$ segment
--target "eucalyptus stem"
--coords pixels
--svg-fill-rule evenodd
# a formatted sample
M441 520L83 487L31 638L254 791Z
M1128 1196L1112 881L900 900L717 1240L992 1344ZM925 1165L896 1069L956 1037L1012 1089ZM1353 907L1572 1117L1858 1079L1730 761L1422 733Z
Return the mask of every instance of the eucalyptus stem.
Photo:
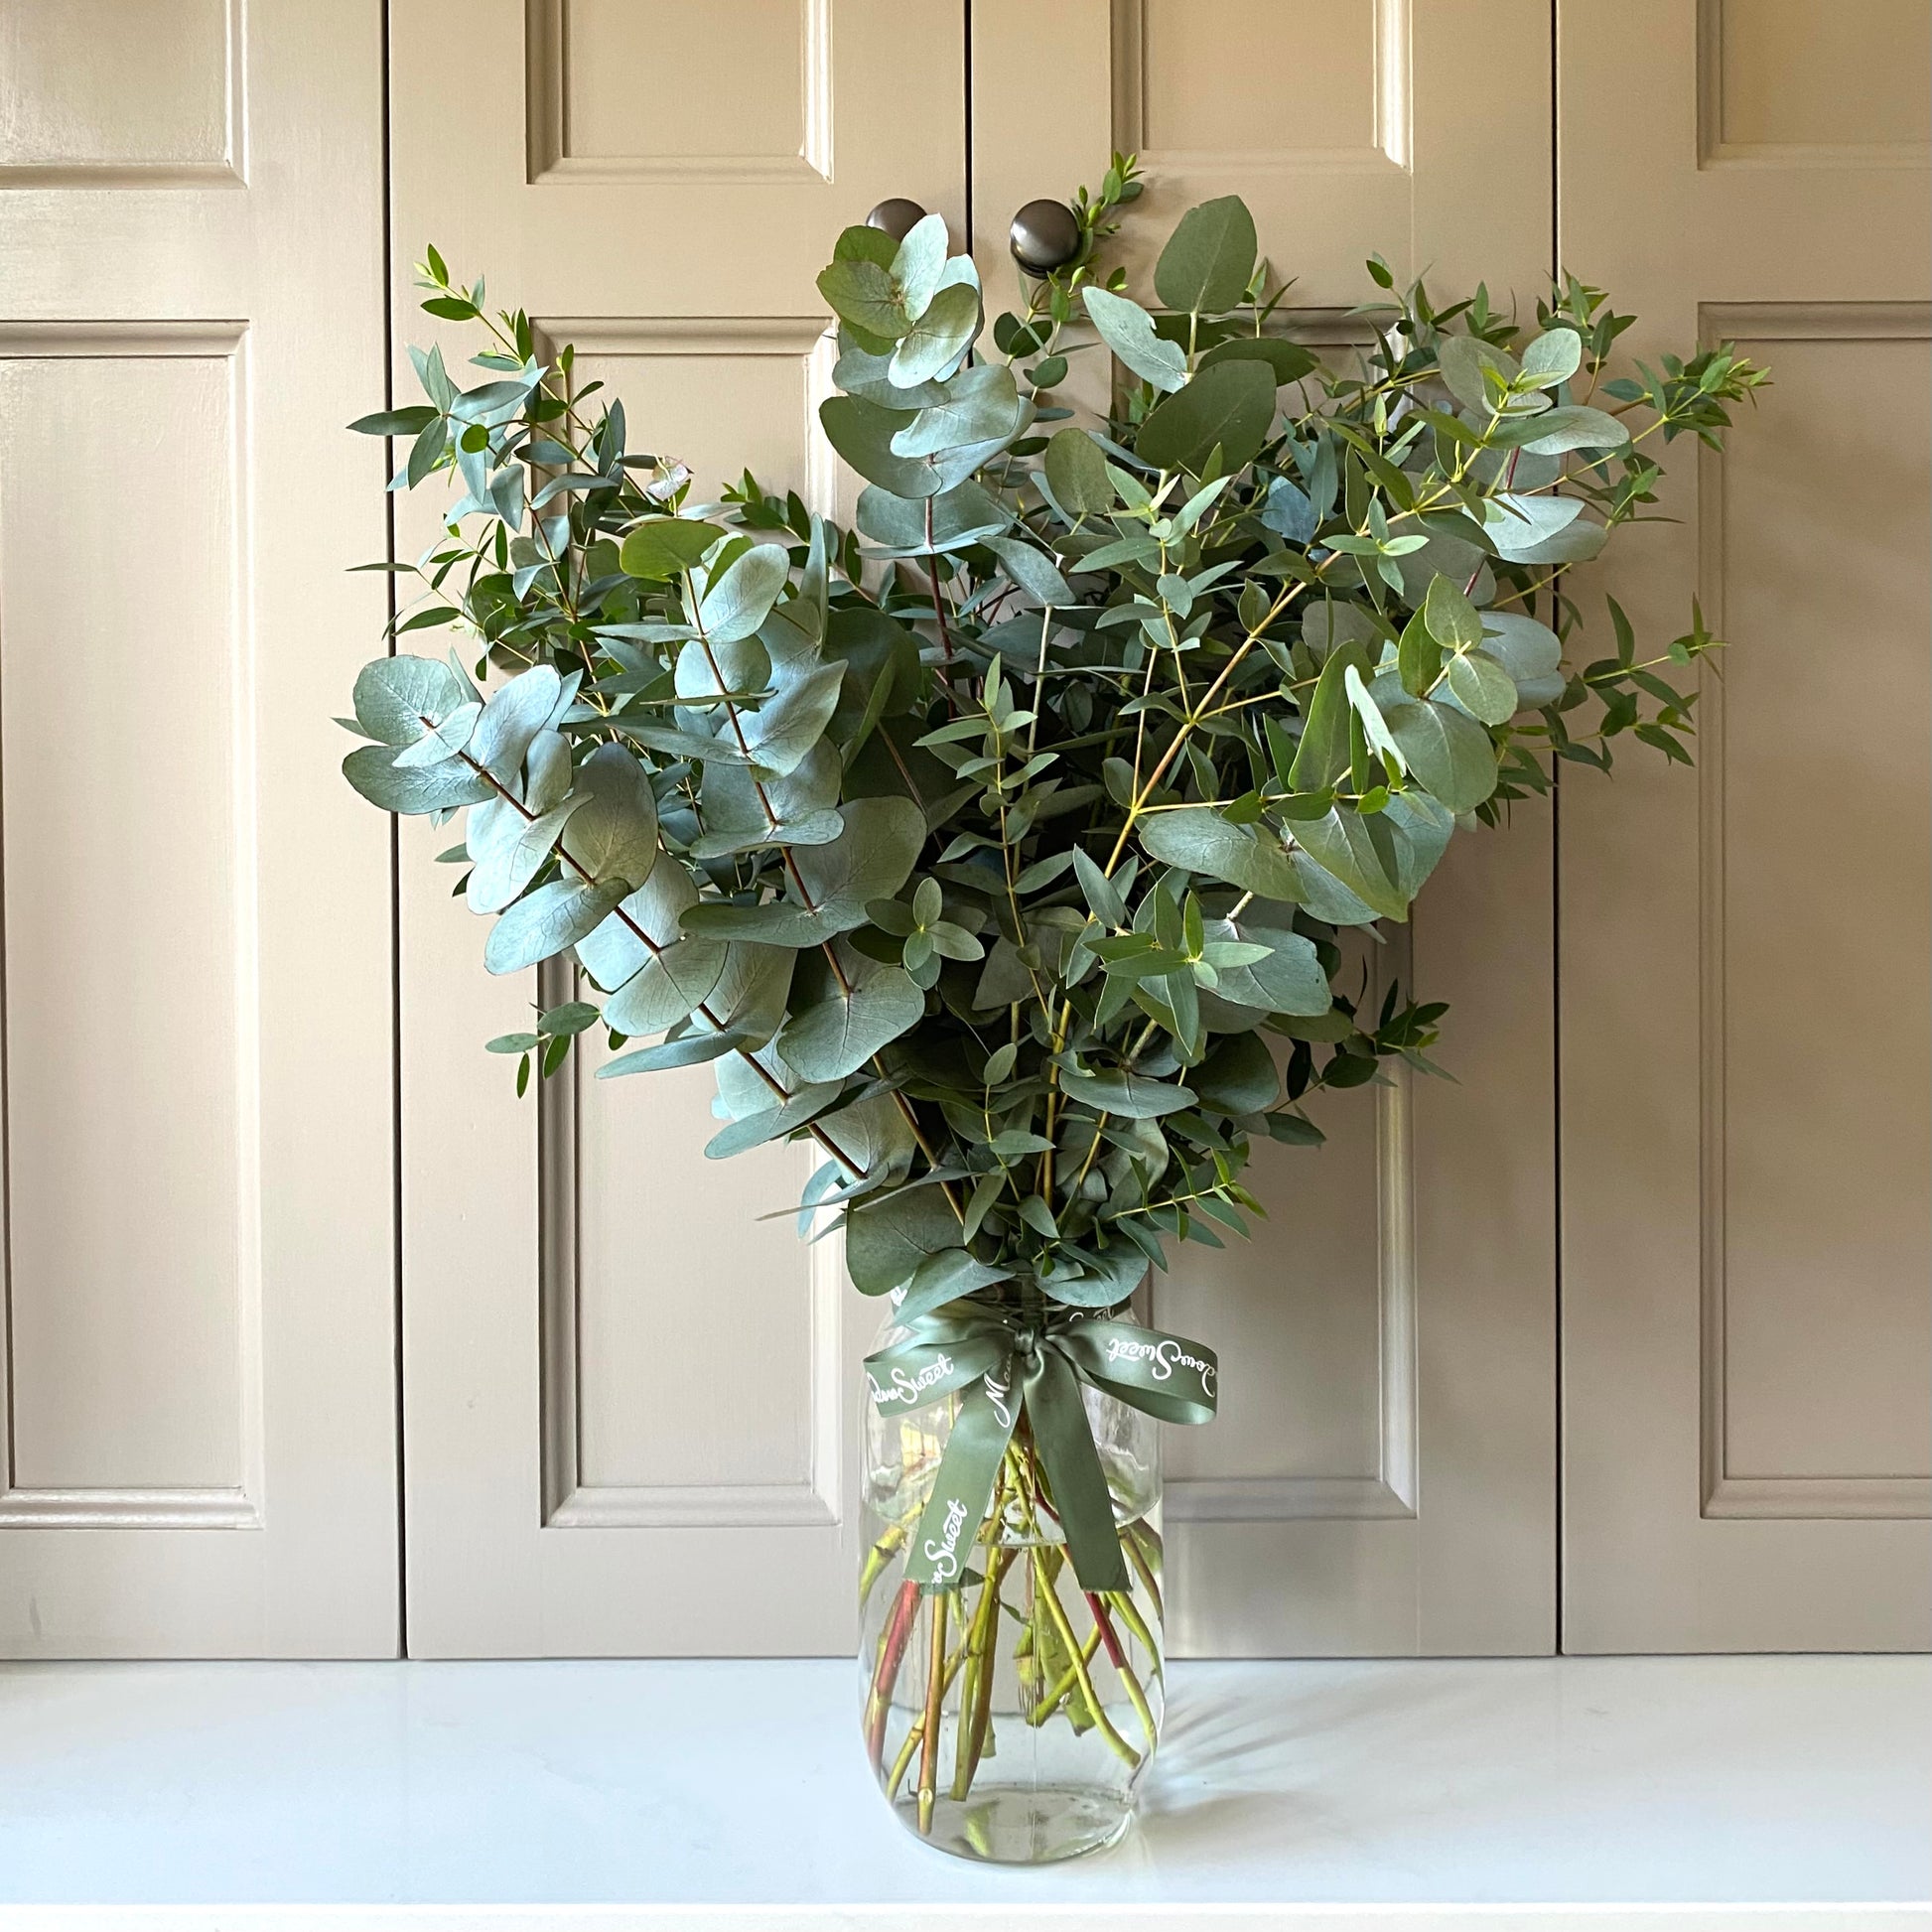
M1039 1549L1032 1551L1036 1581L1036 1599L1044 1602L1057 1634L1072 1658L1075 1677L1097 1726L1108 1743L1131 1767L1138 1767L1142 1756L1119 1732L1107 1717L1094 1687L1088 1666L1088 1654L1075 1636L1050 1577L1047 1573ZM1099 1633L1096 1628L1092 1640L1098 1641Z
M1122 1682L1147 1737L1149 1749L1153 1750L1158 1745L1158 1729L1141 1683L1112 1624L1105 1606L1097 1594L1088 1590L1085 1595L1089 1610L1109 1656L1109 1660Z
M1165 1618L1164 1605L1159 1581L1142 1543L1142 1526L1135 1521L1124 1526L1122 1541L1123 1548L1148 1593L1157 1617Z
M930 1598L930 1652L924 1720L925 1726L917 1801L918 1827L922 1836L930 1833L936 1790L936 1771L942 1703L947 1684L945 1657L946 1630L952 1591L935 1591Z
M918 1584L908 1580L902 1582L882 1639L866 1716L868 1748L875 1770L883 1770L886 1735L893 1694L904 1656L919 1597Z

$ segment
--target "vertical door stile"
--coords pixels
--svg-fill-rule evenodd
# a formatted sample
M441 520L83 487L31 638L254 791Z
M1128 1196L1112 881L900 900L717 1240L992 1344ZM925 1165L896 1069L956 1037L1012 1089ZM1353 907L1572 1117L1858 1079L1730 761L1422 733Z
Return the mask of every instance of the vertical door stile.
M1932 1641L1924 1586L1932 1542L1932 1329L1924 1289L1932 1248L1932 1047L1927 1009L1932 580L1926 561L1927 361L1932 330L1926 71L1932 21L1920 0L1853 0L1827 10L1789 0L1640 0L1614 10L1560 0L1562 243L1565 263L1641 318L1620 347L1645 361L1733 340L1774 377L1718 453L1675 442L1659 521L1629 534L1584 600L1596 613L1605 587L1628 609L1645 653L1687 628L1693 596L1728 650L1701 661L1697 773L1629 750L1611 786L1582 772L1564 787L1562 844L1566 1647L1582 1651L1917 1649Z
M0 95L0 833L4 838L5 1303L0 1347L0 1657L389 1655L397 1645L388 833L336 769L348 742L332 720L383 630L380 579L346 574L383 551L380 447L342 432L382 380L380 7L376 0L243 7L238 0L69 1L9 9Z

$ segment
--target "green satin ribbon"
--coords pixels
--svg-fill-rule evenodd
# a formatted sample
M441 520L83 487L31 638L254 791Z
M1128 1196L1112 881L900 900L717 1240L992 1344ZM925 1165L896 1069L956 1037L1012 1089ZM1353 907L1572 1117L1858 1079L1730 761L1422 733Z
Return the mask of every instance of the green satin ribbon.
M1136 1324L1054 1306L1034 1319L1019 1311L977 1308L969 1315L928 1315L912 1322L906 1339L866 1359L872 1399L880 1413L912 1413L963 1389L962 1402L908 1551L906 1578L928 1592L958 1589L980 1524L991 1504L999 1469L1022 1412L1026 1413L1080 1587L1095 1591L1126 1589L1128 1582L1110 1497L1080 1386L1087 1383L1163 1422L1205 1424L1215 1413L1217 1366L1213 1353L1199 1343Z

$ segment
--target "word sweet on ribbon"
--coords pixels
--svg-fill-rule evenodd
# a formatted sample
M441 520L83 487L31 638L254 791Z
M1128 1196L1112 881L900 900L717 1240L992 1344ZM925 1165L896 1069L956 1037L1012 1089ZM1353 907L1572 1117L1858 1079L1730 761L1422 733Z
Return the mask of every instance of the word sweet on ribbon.
M1032 1322L1017 1311L987 1310L956 1317L933 1315L914 1320L906 1339L866 1359L872 1400L880 1413L911 1413L958 1391L965 1391L930 1494L910 1543L905 1576L927 1592L957 1589L978 1526L990 1506L998 1473L1020 1416L1025 1413L1064 1532L1069 1559L1082 1589L1105 1592L1129 1587L1111 1502L1080 1387L1083 1381L1162 1421L1192 1425L1210 1421L1218 1402L1216 1357L1201 1344L1132 1323L1058 1309Z

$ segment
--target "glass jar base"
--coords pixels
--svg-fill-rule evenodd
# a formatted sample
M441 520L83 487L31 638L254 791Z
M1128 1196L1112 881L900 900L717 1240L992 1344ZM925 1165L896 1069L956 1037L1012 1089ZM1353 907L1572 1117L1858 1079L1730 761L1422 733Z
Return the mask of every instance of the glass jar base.
M1132 1818L1132 1805L1118 1790L1066 1785L992 1790L958 1802L941 1793L935 1800L928 1831L919 1832L916 1798L896 1800L894 1810L905 1828L933 1848L959 1858L982 1863L1036 1864L1063 1861L1106 1849L1121 1840Z

